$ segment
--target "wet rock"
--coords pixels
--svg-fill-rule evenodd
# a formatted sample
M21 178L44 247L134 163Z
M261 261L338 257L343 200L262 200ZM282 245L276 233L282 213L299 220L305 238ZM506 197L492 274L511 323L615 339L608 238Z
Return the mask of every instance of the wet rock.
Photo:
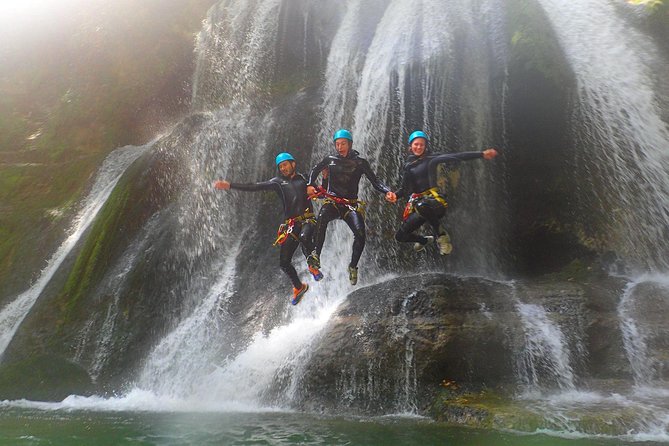
M88 373L81 367L63 358L53 355L40 355L21 362L6 365L0 368L0 400L28 399L38 401L61 401L68 396L73 394L82 395L90 395L94 393L95 387Z
M512 395L528 384L557 388L564 383L541 357L530 371L524 370L528 335L518 308L521 303L539 307L564 336L565 349L568 353L576 381L597 378L610 379L630 376L629 364L625 356L616 310L621 291L620 283L614 280L595 282L545 281L499 282L477 277L460 277L435 273L402 277L355 291L348 296L317 341L303 379L297 405L313 410L367 414L412 411L425 412L444 383L455 383L459 388L474 391L493 389L501 394ZM599 303L593 306L607 311L591 311L590 296ZM529 383L531 377L538 382Z
M513 328L519 325L509 285L478 278L462 278L440 274L427 274L395 279L382 284L361 289L351 294L330 322L313 354L304 379L304 392L302 404L314 408L378 413L407 410L425 405L433 389L446 379L483 386L501 386L514 382L514 359L512 353L520 340Z

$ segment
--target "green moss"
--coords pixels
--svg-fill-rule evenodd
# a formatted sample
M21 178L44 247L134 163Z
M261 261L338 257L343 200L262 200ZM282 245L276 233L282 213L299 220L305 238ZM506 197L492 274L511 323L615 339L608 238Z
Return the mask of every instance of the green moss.
M91 176L106 154L122 145L143 143L151 138L167 123L179 117L188 106L189 92L187 84L192 74L194 34L200 29L205 13L216 0L148 0L140 4L127 0L111 3L94 0L78 15L60 29L57 23L50 32L60 33L45 46L26 42L27 48L14 52L9 48L0 67L0 227L12 234L0 240L0 299L23 289L62 239L65 221L73 203L80 199ZM87 11L104 10L101 22L90 23Z
M25 168L15 166L11 166L0 170L0 198L3 203L7 203L7 201L15 190L22 178Z
M496 392L485 390L478 392L462 392L447 389L441 391L434 403L431 410L433 417L437 420L459 425L466 425L472 427L491 429L508 429L532 432L546 425L542 417L518 404L514 401Z
M554 35L550 30L550 25L544 15L543 11L536 2L528 0L509 0L508 7L509 37L512 63L516 68L529 72L537 71L561 90L570 83L565 80L570 78L570 74L562 56L562 52Z
M627 0L628 3L636 5L643 5L647 7L652 10L654 10L658 8L663 4L663 0Z
M510 430L525 432L535 432L546 429L559 431L568 430L596 435L622 435L642 427L647 421L634 408L620 407L599 408L577 407L562 409L560 415L545 413L546 409L539 409L526 401L512 399L500 393L488 390L476 392L459 391L451 388L441 390L430 409L433 418L450 424L489 429Z
M59 326L67 325L75 315L81 302L106 269L107 264L114 251L114 235L119 233L119 229L123 221L124 210L127 206L130 194L128 181L122 181L117 186L100 212L73 267L62 291L57 298L61 312Z
M0 227L3 233L0 242L0 299L3 292L10 294L26 287L27 279L23 279L24 286L17 277L28 276L22 271L39 270L43 265L44 259L48 258L62 238L66 223L73 210L72 205L82 194L84 185L82 178L88 178L90 170L99 162L97 157L61 164L58 172L49 165L39 164L24 164L0 166ZM18 289L13 290L7 281L13 281Z

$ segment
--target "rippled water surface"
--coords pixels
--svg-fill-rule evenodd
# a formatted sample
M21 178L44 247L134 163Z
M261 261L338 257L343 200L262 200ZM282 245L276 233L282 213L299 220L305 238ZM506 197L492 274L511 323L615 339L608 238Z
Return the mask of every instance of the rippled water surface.
M356 445L499 445L529 446L550 445L616 445L631 444L621 440L598 438L567 438L544 434L522 435L451 427L417 418L384 418L368 419L321 417L296 413L275 412L259 413L166 413L144 412L107 412L44 410L5 407L0 409L0 445L291 445L295 444ZM646 445L660 443L637 442Z

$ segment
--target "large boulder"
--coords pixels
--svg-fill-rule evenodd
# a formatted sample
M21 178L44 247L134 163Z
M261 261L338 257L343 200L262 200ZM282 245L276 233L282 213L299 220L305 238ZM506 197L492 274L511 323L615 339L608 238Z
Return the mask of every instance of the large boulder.
M426 412L440 389L452 383L464 391L491 389L509 397L527 382L528 373L542 374L540 383L550 386L561 386L560 377L546 364L536 364L536 370L525 372L528 338L531 334L521 316L520 304L532 304L546 312L547 316L565 335L565 350L571 352L571 366L577 379L630 377L615 309L622 288L616 280L603 280L595 287L592 282L580 282L558 279L520 283L432 273L401 277L355 291L349 295L318 339L305 372L297 404L303 408L320 411L374 414L408 411ZM608 358L609 364L599 364L602 352L620 352ZM595 363L589 361L589 350L595 349Z

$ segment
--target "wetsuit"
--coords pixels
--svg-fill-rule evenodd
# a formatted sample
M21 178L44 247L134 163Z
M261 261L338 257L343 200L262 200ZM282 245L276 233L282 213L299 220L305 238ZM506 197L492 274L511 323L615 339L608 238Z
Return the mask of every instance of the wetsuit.
M376 190L385 194L391 190L379 181L366 159L360 157L358 151L350 150L347 157L336 155L327 156L312 169L309 179L309 184L315 187L317 177L321 171L328 168L328 177L326 182L326 190L327 194L323 205L320 210L317 221L315 242L317 254L320 256L329 222L335 219L343 219L354 234L353 250L349 267L356 268L364 248L366 239L363 205L358 199L358 190L361 177L365 175Z
M295 269L292 264L292 258L299 244L306 258L314 251L313 236L315 225L312 204L306 193L307 182L303 174L297 173L292 178L280 177L273 178L268 181L251 184L230 183L230 188L245 191L255 191L274 190L282 201L287 225L292 221L292 231L281 245L280 252L280 267L287 274L295 288L301 288L302 284Z
M425 153L420 157L409 155L403 169L402 185L396 193L397 197L412 196L405 211L405 218L395 236L396 240L402 242L418 242L423 244L427 242L427 238L413 233L426 222L430 224L434 236L438 237L446 233L440 225L440 220L446 213L446 200L437 189L437 168L439 164L445 164L447 169L455 166L462 161L477 159L483 157L483 152L459 152L461 153L438 154Z

